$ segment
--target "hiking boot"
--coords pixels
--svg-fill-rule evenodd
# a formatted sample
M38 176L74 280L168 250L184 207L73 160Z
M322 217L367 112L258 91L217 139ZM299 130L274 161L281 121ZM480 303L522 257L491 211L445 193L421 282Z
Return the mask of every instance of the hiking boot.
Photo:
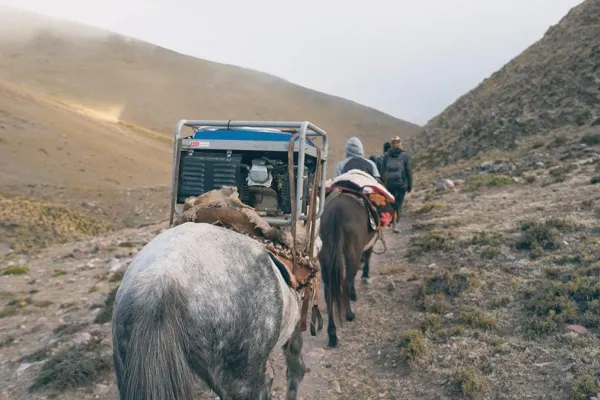
M395 221L392 225L393 231L395 233L399 233L400 231L396 224L396 223Z

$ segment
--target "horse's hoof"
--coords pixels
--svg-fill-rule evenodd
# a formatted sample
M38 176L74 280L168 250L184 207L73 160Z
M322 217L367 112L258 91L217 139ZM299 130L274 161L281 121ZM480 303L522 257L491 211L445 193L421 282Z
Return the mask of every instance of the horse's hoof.
M346 317L347 321L351 322L352 321L355 319L355 314L352 312L348 313L347 313Z
M366 285L370 284L371 283L371 279L369 278L367 278L363 277L362 279L362 283Z
M338 345L338 341L337 337L332 337L334 338L329 338L328 344L326 348L327 349L333 349L337 347Z

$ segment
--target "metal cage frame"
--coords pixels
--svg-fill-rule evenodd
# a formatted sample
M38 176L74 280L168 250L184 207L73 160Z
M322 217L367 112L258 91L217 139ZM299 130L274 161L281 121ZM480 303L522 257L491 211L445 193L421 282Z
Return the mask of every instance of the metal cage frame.
M322 215L325 203L325 188L328 148L328 137L326 132L309 121L245 121L223 120L190 120L182 119L176 125L174 134L170 213L168 226L172 226L175 214L179 215L182 211L181 204L177 204L177 198L179 182L179 171L183 140L190 140L188 136L182 136L182 130L186 127L193 129L192 135L201 130L209 128L223 129L228 130L234 128L240 129L247 128L271 130L272 129L287 131L278 133L289 133L290 130L298 134L296 139L292 136L290 142L294 140L294 152L298 154L297 186L295 184L295 210L292 210L291 218L271 217L263 217L269 224L281 226L294 225L298 219L307 221L310 217L302 212L302 202L304 198L303 171L307 152L313 153L316 147L310 148L307 144L307 138L321 137L323 141L320 151L320 171L319 206L315 218L317 219Z

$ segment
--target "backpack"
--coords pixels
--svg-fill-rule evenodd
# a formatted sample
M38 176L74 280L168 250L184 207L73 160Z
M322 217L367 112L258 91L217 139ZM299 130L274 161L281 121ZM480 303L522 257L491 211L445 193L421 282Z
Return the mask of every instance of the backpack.
M387 187L402 187L406 188L408 183L406 180L406 167L404 158L401 153L396 156L386 154L384 162L385 171L388 173L387 178Z
M374 174L373 165L367 160L361 157L355 156L348 160L345 164L342 170L342 174L347 172L353 169L357 169L367 173L373 176Z

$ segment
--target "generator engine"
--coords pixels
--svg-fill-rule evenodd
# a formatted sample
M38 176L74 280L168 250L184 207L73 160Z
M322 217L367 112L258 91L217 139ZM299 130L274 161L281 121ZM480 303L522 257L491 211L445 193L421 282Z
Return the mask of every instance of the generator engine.
M240 191L242 200L247 204L255 208L258 213L270 216L286 214L291 213L291 196L287 162L276 159L272 160L265 157L252 159L250 166L242 165L247 171L244 184ZM305 167L304 180L312 180L307 167ZM294 170L297 171L297 165Z
M188 196L198 196L209 191L227 186L236 186L241 200L246 204L255 208L259 215L271 217L281 217L291 214L291 199L293 195L290 190L288 163L288 153L289 143L292 133L275 130L242 128L230 129L216 129L198 129L192 137L183 139L178 168L176 202L181 205ZM308 145L305 152L302 184L302 213L306 212L317 167L315 146L307 139ZM298 151L294 155L294 181L297 189Z

